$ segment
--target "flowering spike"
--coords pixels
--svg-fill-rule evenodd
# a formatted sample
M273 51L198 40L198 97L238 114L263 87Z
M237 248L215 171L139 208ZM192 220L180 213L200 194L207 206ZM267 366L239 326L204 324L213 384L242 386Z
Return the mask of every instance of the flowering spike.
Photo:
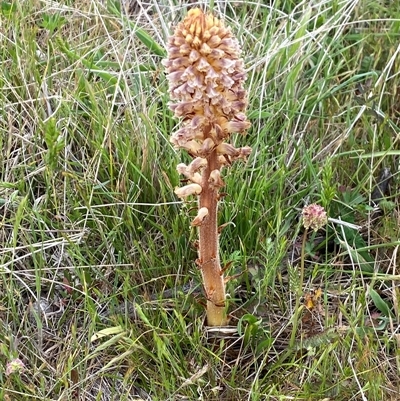
M244 113L247 106L246 92L243 88L243 83L246 77L243 61L240 57L241 50L238 41L233 35L229 27L225 27L223 22L210 14L204 14L202 10L197 8L189 11L183 22L179 23L175 30L174 35L169 39L167 49L169 58L162 62L166 67L171 99L176 101L177 107L172 108L176 117L182 117L186 120L194 118L192 114L194 109L202 110L211 103L209 114L203 113L199 115L213 127L218 116L225 116L227 124L225 128L228 132L243 132L249 128L250 124L246 118Z
M189 11L184 20L177 25L173 35L169 38L167 48L168 58L162 62L166 68L170 97L172 102L169 106L176 118L181 118L182 126L170 136L174 147L186 150L194 159L189 165L180 163L176 169L193 183L174 190L181 199L191 195L199 195L199 211L191 225L199 227L198 258L196 262L201 269L204 287L207 298L207 323L212 326L224 325L228 322L225 304L225 289L224 272L220 265L218 241L219 237L217 212L219 199L223 196L219 191L225 184L221 177L220 169L237 159L244 159L252 152L249 147L237 148L226 142L232 133L245 133L250 125L245 113L247 105L247 94L243 86L246 76L243 61L240 57L241 51L238 41L233 35L231 29L220 20L209 13L204 13L199 7Z

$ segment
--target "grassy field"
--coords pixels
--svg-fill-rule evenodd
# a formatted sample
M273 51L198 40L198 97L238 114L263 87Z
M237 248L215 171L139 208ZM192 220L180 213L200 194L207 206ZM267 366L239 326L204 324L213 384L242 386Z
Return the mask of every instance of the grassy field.
M333 0L215 1L214 11L230 25L240 41L248 75L250 129L247 136L233 137L236 146L251 146L253 151L246 163L238 162L224 172L227 193L220 205L220 223L230 223L219 237L222 263L232 262L228 275L239 275L227 285L233 327L217 334L204 325L204 296L201 292L201 277L196 265L196 230L190 227L194 203L182 203L173 192L180 180L175 166L190 159L174 149L168 138L178 125L168 107L168 87L161 63L167 38L191 5L175 0L139 1L134 10L126 12L117 0L0 1L0 400L144 400L149 401L210 400L357 400L400 400L400 279L398 186L400 119L400 2L380 0ZM324 230L304 233L300 210L309 203L322 204L331 219Z

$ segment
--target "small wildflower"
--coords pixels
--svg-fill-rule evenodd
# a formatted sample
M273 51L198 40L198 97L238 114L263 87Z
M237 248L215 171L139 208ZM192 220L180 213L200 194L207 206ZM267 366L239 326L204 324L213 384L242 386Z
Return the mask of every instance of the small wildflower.
M303 224L306 229L311 228L315 231L320 229L327 224L328 219L325 211L323 207L316 204L311 204L304 207L302 211L303 220Z
M16 373L22 372L25 368L25 366L23 362L18 358L16 358L7 363L6 368L6 373L5 371L6 376L10 376L11 374Z

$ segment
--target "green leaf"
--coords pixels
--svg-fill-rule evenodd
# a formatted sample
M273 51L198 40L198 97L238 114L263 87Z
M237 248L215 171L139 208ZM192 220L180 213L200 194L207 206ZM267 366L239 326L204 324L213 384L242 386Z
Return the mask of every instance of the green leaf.
M116 327L111 327L98 331L92 335L91 340L90 338L90 343L92 343L104 337L113 335L118 334L124 333L124 329L120 326L114 326Z
M251 339L255 338L260 327L262 320L251 314L246 314L239 320L238 327L238 331L239 335L243 335L244 337L243 339L245 344L249 343Z
M162 47L156 42L154 40L147 32L140 28L135 32L138 39L153 53L159 56L165 57L166 56L166 52L164 48Z
M273 343L273 339L269 337L262 340L262 341L257 344L256 350L256 354L259 355L268 351L271 347Z
M23 218L27 216L28 214L26 210L28 203L28 196L25 196L25 197L21 199L16 212L15 217L15 221L13 225L13 245L15 248L17 244L17 240L19 237L18 231L19 231Z
M4 1L0 3L0 8L1 14L2 14L6 17L10 18L15 11L16 11L16 7L15 4L8 2Z
M369 294L375 306L384 316L389 317L393 316L391 309L389 306L381 297L371 286L369 289Z
M348 252L349 254L352 258L355 263L359 264L360 267L363 272L373 273L373 266L374 259L366 252L360 252L359 250L351 248L348 248Z

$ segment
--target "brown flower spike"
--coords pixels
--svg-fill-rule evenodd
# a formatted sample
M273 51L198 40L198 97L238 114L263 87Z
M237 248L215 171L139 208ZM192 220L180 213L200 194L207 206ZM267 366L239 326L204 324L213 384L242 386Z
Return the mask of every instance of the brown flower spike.
M183 21L177 25L174 33L168 40L168 58L163 62L166 68L171 100L170 107L176 117L182 120L182 127L172 134L171 141L176 148L184 149L195 159L187 166L182 163L178 165L178 172L186 177L191 183L174 191L178 196L184 198L191 195L199 196L199 210L191 226L199 226L199 256L197 263L201 270L207 299L207 323L211 326L218 326L228 324L225 300L225 284L219 258L217 214L219 191L225 184L220 173L221 168L231 164L234 160L247 158L251 151L250 147L237 148L226 142L232 133L243 133L251 126L244 112L247 106L247 94L242 85L246 77L239 43L230 30L221 20L197 8L189 11Z

